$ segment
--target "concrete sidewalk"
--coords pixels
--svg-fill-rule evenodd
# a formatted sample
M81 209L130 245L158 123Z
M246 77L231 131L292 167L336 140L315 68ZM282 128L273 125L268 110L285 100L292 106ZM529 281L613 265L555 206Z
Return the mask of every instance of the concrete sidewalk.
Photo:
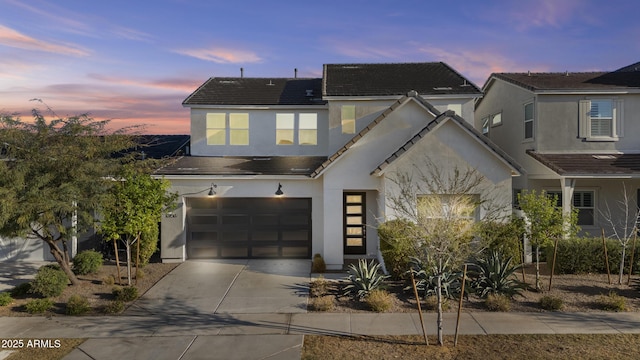
M207 316L202 315L85 317L6 317L0 318L0 338L90 338L64 359L110 359L115 357L124 358L182 359L203 358L236 359L300 359L304 335L422 335L418 313L280 313L276 314L218 314ZM461 314L460 335L593 333L602 334L640 333L640 313L509 313L476 312ZM455 330L456 313L445 313L445 334L453 334ZM430 336L435 334L436 313L424 313L425 325Z

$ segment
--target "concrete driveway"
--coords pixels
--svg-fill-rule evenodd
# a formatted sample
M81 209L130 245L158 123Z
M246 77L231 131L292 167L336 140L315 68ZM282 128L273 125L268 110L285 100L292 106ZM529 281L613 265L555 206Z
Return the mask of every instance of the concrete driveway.
M147 292L126 311L124 315L200 315L223 314L305 313L308 295L308 285L310 274L310 260L270 259L268 260L190 260L181 264Z

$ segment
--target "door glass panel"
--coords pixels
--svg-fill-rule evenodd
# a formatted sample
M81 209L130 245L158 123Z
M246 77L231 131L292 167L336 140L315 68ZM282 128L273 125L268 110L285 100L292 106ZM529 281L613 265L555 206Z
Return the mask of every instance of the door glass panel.
M362 196L360 195L347 195L346 199L347 203L361 203L362 201Z
M362 206L360 205L350 205L346 207L347 214L362 214Z
M362 235L362 228L360 227L348 227L347 230L347 235Z
M360 216L347 216L347 224L350 225L361 225L362 223L362 217Z
M361 238L347 238L347 246L363 246L363 239Z

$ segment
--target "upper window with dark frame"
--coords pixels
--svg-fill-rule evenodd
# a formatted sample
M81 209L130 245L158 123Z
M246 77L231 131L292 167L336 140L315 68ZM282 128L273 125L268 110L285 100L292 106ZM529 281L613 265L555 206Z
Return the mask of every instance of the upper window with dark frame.
M534 106L533 102L524 105L524 140L533 139L534 135Z

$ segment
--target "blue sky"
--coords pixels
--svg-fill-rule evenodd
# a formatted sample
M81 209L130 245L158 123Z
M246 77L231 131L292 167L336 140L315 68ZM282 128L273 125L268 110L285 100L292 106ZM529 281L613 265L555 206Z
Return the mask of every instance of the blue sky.
M294 68L298 68L298 77L321 77L323 63L444 61L481 87L492 72L613 70L640 61L640 23L637 19L639 6L635 0L597 0L395 1L391 0L257 1L158 0L154 1L0 0L0 113L19 113L25 120L33 107L43 108L42 104L29 99L40 98L60 116L89 113L97 119L111 119L114 127L145 123L147 133L184 134L189 133L189 111L180 105L185 97L210 76L239 76L242 66L246 77L293 77Z

